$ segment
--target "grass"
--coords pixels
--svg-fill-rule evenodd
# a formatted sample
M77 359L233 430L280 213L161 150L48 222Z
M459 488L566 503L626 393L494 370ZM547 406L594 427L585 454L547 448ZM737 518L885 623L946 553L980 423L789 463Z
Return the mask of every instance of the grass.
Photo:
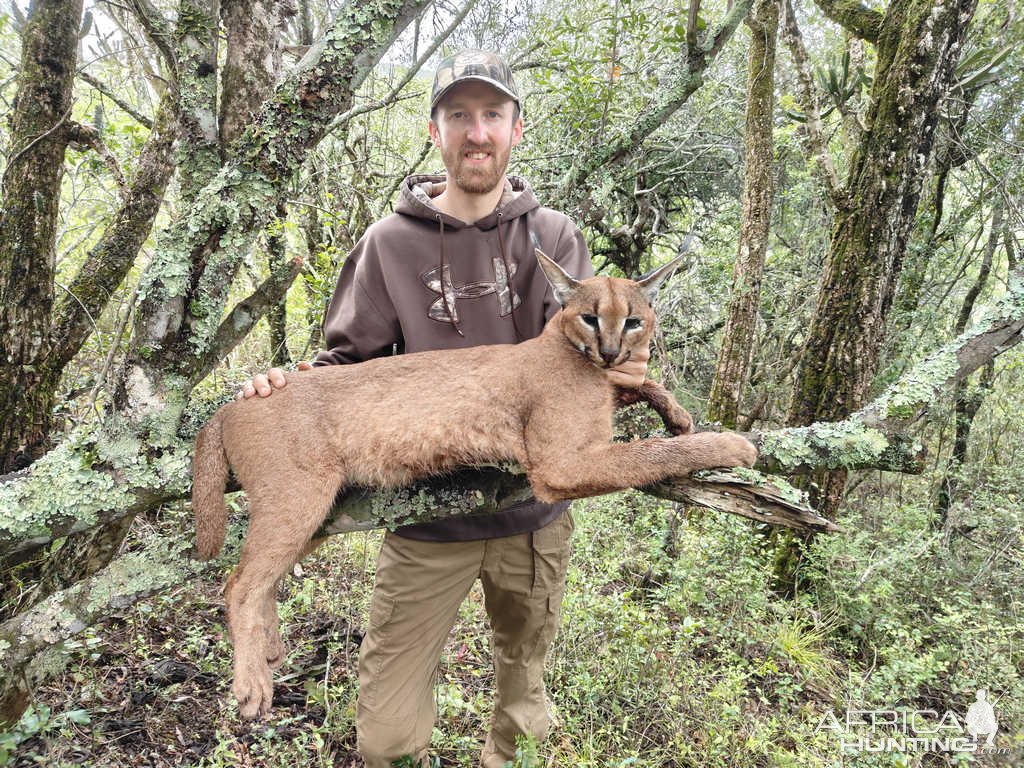
M559 634L548 657L548 689L558 724L545 744L524 744L516 765L663 768L697 767L953 765L947 756L843 755L835 734L817 728L824 712L868 707L965 711L976 685L994 692L1006 754L987 756L981 765L1019 765L1024 701L1020 570L968 547L944 548L941 541L923 539L916 508L909 504L876 526L871 485L861 485L843 524L851 534L818 540L805 567L810 589L787 601L772 594L768 539L746 521L679 509L634 492L577 503L574 550ZM19 766L335 766L357 766L354 729L359 628L365 626L379 533L336 537L284 585L280 611L291 655L276 677L275 710L265 723L240 723L229 693L230 662L217 579L194 584L141 605L86 634L62 676L38 693L34 720L0 740L0 761ZM486 618L478 585L464 604L440 663L433 751L442 766L475 766L490 713L493 684Z

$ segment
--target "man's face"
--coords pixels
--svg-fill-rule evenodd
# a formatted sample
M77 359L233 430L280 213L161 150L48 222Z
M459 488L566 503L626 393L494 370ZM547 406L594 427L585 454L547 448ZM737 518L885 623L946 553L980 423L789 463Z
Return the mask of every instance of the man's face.
M472 194L485 194L494 190L503 180L508 164L511 148L521 142L523 127L521 118L515 115L515 103L504 94L483 82L469 81L458 85L448 92L437 106L434 119L428 124L433 143L440 148L449 179L462 191Z

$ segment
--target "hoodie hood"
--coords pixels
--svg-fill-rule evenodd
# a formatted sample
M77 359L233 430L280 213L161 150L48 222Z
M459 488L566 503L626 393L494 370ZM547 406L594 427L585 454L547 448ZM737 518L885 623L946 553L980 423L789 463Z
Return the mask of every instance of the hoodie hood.
M504 191L498 205L493 212L470 225L439 210L433 203L433 199L445 190L447 182L446 174L434 174L418 174L409 176L402 181L400 197L395 210L399 214L427 220L435 224L439 215L445 226L452 229L474 227L485 231L495 228L500 221L505 223L540 207L534 193L525 179L517 176L506 176Z

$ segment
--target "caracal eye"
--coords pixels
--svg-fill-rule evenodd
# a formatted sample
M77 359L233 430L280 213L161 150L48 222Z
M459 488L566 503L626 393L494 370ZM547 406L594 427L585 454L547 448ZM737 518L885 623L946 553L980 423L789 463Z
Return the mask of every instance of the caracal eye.
M598 329L599 325L597 316L590 314L581 314L580 317L581 321L594 329Z
M624 330L628 331L637 329L641 327L643 323L640 318L630 317L625 320L624 325Z

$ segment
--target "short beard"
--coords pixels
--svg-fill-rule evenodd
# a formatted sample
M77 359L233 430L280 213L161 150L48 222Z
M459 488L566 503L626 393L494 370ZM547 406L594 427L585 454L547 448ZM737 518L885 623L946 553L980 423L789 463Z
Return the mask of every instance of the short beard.
M462 145L455 151L443 150L442 155L446 168L450 169L449 178L460 190L468 194L486 194L491 192L503 181L510 157L511 145L507 148L503 155L498 155L493 146L476 147L469 145ZM483 151L490 153L492 162L491 167L478 170L470 170L465 167L464 152L476 150Z

